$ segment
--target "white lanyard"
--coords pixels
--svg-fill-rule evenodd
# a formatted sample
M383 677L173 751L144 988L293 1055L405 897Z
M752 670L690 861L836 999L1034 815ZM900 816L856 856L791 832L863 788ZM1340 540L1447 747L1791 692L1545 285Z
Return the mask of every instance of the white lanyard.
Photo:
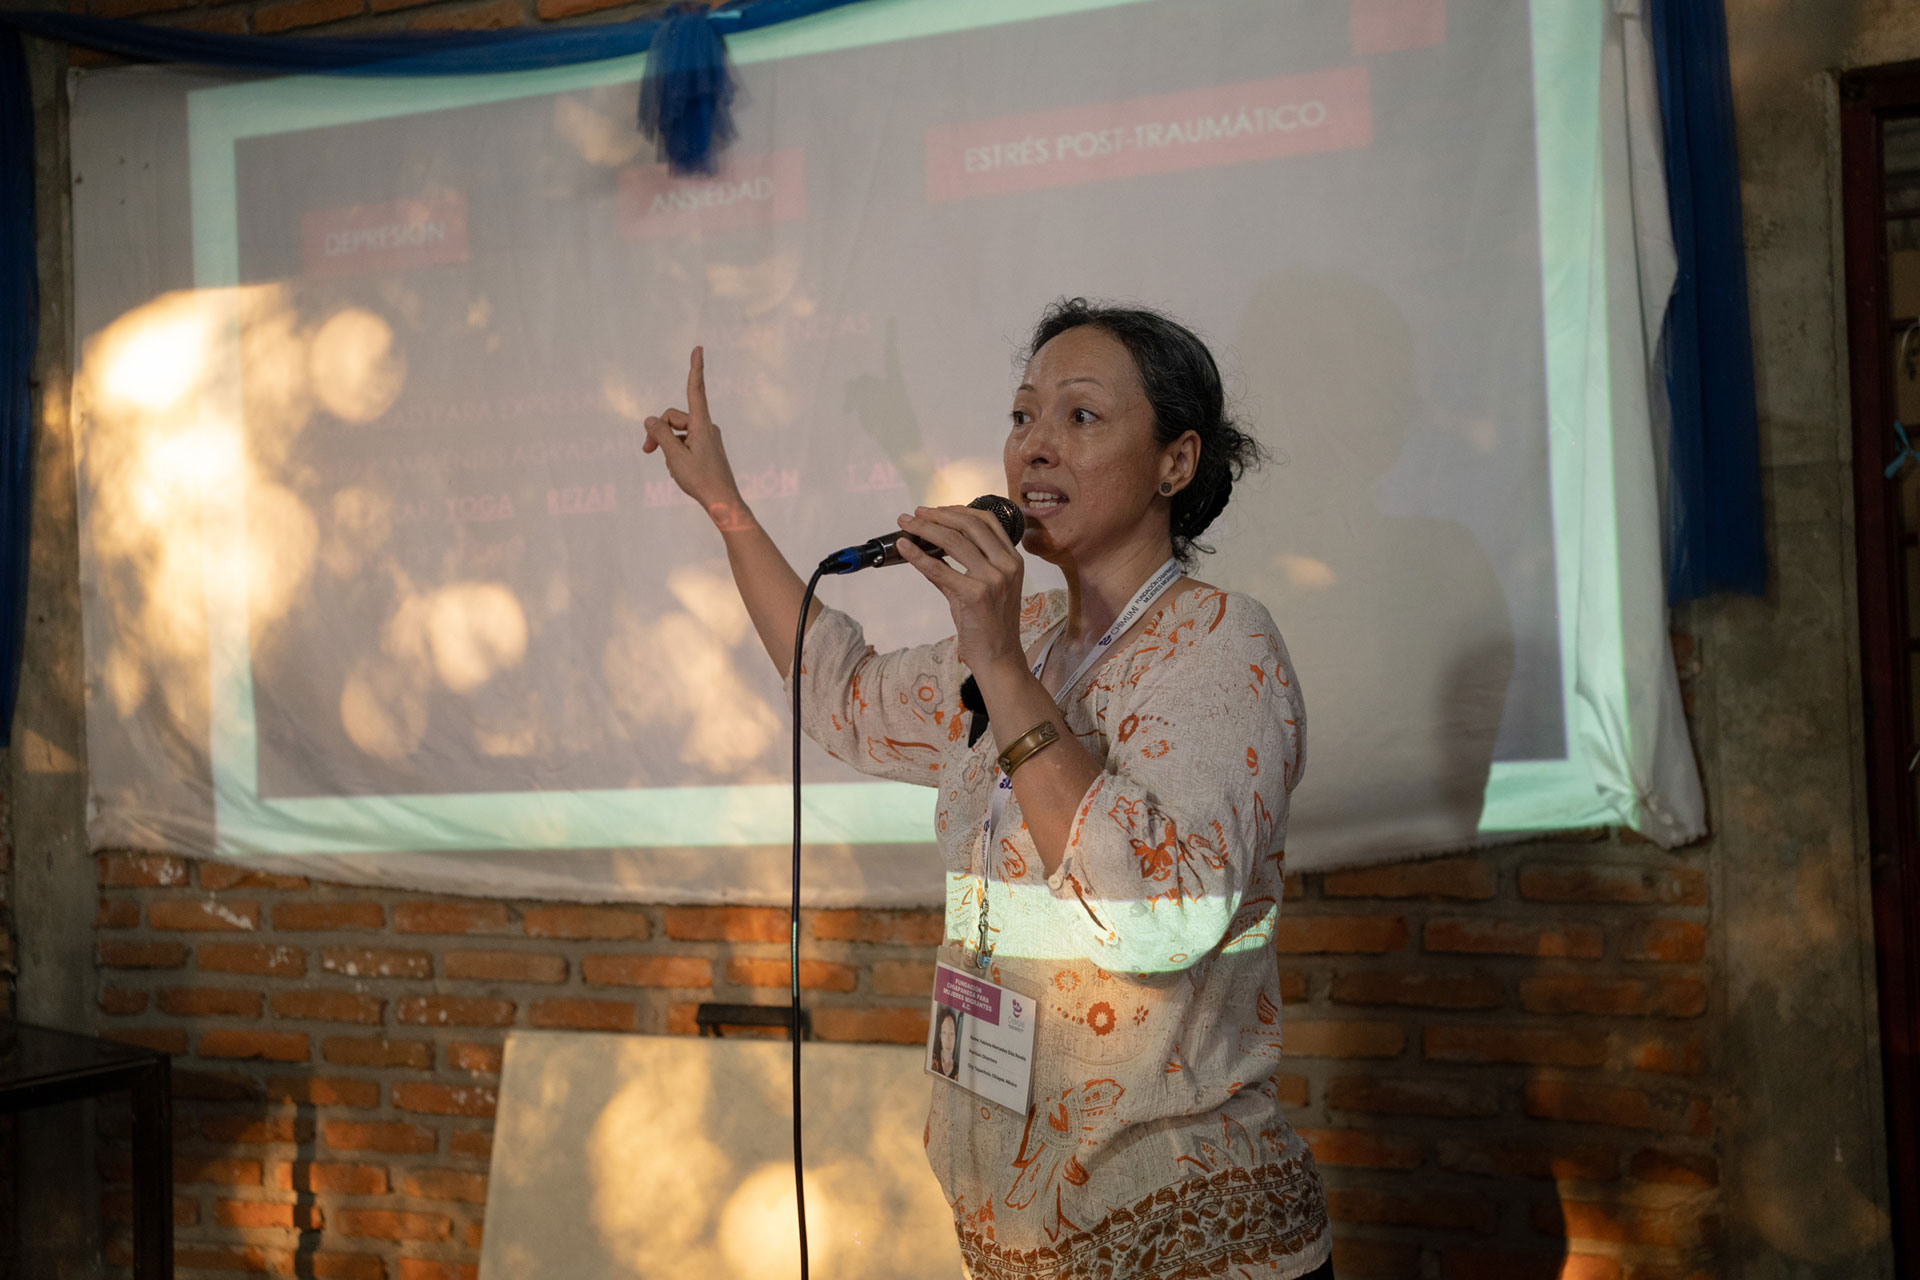
M1182 573L1177 559L1170 558L1140 588L1069 677L1061 682L1053 698L1059 706L1071 691L1122 634L1178 580ZM988 967L993 950L989 937L987 896L993 835L1006 808L1012 789L1011 778L1001 773L996 762L987 816L983 819L979 837L979 860L982 868L979 889L978 947L975 963L981 968ZM1035 679L1040 678L1060 631L1056 629L1043 645L1031 669Z

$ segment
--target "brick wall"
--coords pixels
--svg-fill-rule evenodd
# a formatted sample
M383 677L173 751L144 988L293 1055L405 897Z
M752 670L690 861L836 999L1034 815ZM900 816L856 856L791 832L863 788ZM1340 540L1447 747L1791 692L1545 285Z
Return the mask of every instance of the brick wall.
M1592 831L1567 842L1523 844L1468 857L1295 879L1278 933L1288 1018L1283 1090L1328 1175L1343 1278L1566 1276L1587 1280L1670 1280L1715 1274L1714 1075L1707 852L1672 855L1630 838ZM439 1280L475 1275L502 1044L511 1027L691 1034L699 1000L785 1002L787 933L783 909L580 906L444 898L315 883L158 855L116 852L99 856L100 1023L106 1034L178 1054L177 1217L181 1274L247 1273ZM802 980L822 1040L919 1042L939 922L934 912L819 911L804 916ZM109 1117L105 1205L115 1260L125 1262L128 1207L124 1114Z

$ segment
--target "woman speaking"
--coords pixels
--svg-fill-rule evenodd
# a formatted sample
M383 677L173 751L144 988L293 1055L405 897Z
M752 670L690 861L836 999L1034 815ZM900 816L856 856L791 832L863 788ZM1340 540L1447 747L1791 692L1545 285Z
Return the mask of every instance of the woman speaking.
M1289 799L1304 764L1305 706L1279 630L1261 603L1182 573L1258 446L1227 419L1217 364L1196 335L1163 315L1072 300L1050 307L1032 334L1003 449L1008 492L1027 520L1020 549L988 511L924 506L898 518L901 530L945 553L935 557L903 537L901 553L949 602L955 635L929 645L876 655L855 620L815 602L806 624L802 697L807 730L830 753L868 774L937 788L936 833L949 887L941 961L1030 1002L1037 1012L1026 1113L1001 1108L947 1079L936 1079L924 1141L973 1280L1141 1280L1161 1276L1330 1277L1330 1239L1321 1182L1308 1148L1282 1114L1274 1077L1282 1047L1274 928L1279 914ZM686 407L646 420L646 451L660 450L677 485L716 517L737 585L767 653L785 677L804 584L743 504L705 395L702 351L693 351ZM1067 589L1023 598L1023 550L1059 567Z

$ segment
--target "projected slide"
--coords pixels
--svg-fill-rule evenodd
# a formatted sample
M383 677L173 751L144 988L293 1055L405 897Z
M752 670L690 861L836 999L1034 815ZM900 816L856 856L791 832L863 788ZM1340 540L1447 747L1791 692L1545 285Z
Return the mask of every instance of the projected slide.
M1504 832L1633 820L1602 794L1576 722L1576 650L1620 652L1603 620L1575 632L1572 591L1616 575L1609 512L1567 510L1596 483L1573 446L1611 427L1590 363L1599 311L1585 277L1597 168L1598 21L1577 4L1515 0L1245 0L946 4L883 0L735 39L739 136L712 175L670 175L635 129L637 62L461 80L201 82L183 92L191 278L143 307L101 308L88 359L102 386L164 316L205 336L193 421L224 466L206 499L205 776L219 849L263 853L778 845L787 830L785 699L732 588L718 535L641 446L640 418L682 401L687 349L704 343L712 402L750 504L797 566L889 528L902 509L1005 491L1000 452L1023 333L1052 298L1080 294L1159 305L1203 331L1270 463L1240 487L1193 573L1266 602L1288 640L1310 711L1305 780L1294 801L1295 866L1460 846ZM866 780L808 746L812 838L844 847L927 843L932 793ZM932 640L952 629L939 595L904 567L827 583L822 598L860 619L880 647ZM160 661L103 622L88 632L101 670ZM113 732L168 709L120 695ZM106 570L95 618L133 611ZM127 531L89 544L109 569ZM1032 589L1060 581L1034 561Z

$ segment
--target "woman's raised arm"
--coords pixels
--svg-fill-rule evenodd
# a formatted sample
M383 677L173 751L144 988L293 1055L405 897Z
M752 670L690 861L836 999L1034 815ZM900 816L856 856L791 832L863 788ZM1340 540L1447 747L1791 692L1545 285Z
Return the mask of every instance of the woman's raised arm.
M718 427L712 422L705 388L703 348L695 347L691 353L687 387L688 409L670 408L644 422L647 438L642 452L661 451L670 475L681 490L703 507L723 536L733 577L766 652L784 679L791 664L794 628L806 585L755 518L741 496ZM815 602L807 620L810 627L823 606Z

